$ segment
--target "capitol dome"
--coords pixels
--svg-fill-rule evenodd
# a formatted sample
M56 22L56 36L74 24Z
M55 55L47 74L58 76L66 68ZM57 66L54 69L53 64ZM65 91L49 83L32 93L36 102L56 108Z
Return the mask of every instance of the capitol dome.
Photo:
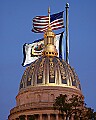
M25 89L30 87L41 86L58 86L67 87L71 87L75 89L81 89L80 87L80 83L77 75L72 67L63 60L55 56L42 56L42 57L33 62L29 67L27 67L22 77L20 84L20 91L24 90Z

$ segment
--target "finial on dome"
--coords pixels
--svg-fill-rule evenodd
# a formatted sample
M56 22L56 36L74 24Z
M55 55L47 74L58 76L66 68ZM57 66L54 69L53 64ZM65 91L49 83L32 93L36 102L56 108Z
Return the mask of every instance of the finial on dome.
M44 34L44 43L45 47L42 53L43 56L57 56L58 54L57 50L56 49L54 38L55 38L55 33L52 31L50 23L50 6L48 9L48 14L49 20L48 27L45 33Z

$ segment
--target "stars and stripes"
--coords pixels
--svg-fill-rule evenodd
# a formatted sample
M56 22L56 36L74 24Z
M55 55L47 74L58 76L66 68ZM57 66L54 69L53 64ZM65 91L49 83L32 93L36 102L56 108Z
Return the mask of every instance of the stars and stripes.
M47 16L35 16L37 17L33 18L33 27L32 31L35 32L40 33L41 32L45 32L48 27L49 19L49 17ZM54 14L50 15L50 25L52 30L56 30L64 27L63 14L64 11Z

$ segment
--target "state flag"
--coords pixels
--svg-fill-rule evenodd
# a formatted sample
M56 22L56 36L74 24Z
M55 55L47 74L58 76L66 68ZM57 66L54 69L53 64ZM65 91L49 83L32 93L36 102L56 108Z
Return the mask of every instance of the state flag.
M44 49L44 39L43 38L38 40L37 40L32 43L28 43L30 44L26 43L24 44L23 47L23 51L24 57L22 65L25 66L29 65L36 60L41 57L43 49ZM54 39L56 48L58 52L58 57L62 58L62 41L64 32L57 34L56 35Z

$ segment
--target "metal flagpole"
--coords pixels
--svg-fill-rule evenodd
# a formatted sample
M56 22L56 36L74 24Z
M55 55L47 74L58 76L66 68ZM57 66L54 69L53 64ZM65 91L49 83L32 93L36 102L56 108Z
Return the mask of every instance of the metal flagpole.
M69 63L69 35L68 24L69 26L68 13L69 3L66 3L66 8L65 6L66 10L66 62Z
M48 9L48 13L49 21L49 27L50 25L50 6Z

